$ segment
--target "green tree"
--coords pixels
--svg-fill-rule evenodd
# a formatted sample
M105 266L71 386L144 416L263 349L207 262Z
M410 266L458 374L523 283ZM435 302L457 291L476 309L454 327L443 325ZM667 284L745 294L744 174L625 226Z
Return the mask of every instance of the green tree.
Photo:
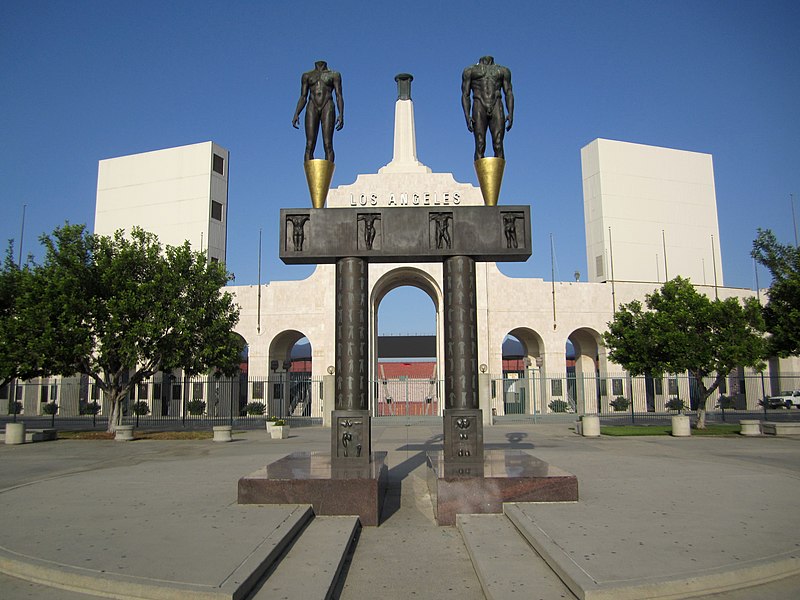
M205 253L193 252L187 242L181 246L162 249L155 235L135 227L127 237L120 230L112 237L88 234L82 225L68 224L41 238L46 250L44 262L35 269L29 302L35 305L42 320L39 348L48 348L41 356L45 372L64 375L85 374L97 384L110 404L109 431L113 431L120 422L122 402L131 388L157 372L181 369L189 376L215 368L227 376L236 373L241 347L233 328L238 321L238 309L223 288L230 277L220 264L207 263Z
M25 299L31 280L31 270L26 266L21 267L13 261L13 243L9 242L4 260L0 269L0 386L6 385L16 378L28 379L41 374L41 365L36 354L27 342L36 335L35 315L25 303ZM15 400L12 392L10 400Z
M761 369L767 341L763 335L764 325L760 307L756 299L748 298L741 305L738 299L712 300L696 291L690 281L677 277L646 297L646 308L637 300L621 305L603 338L609 352L609 358L622 366L633 375L689 372L695 379L699 396L697 428L704 428L708 399L735 367L748 366Z
M772 276L772 281L768 294L768 301L764 309L764 317L767 330L770 334L770 355L783 357L800 354L800 249L779 243L772 231L759 229L757 238L753 242L752 257L769 270Z

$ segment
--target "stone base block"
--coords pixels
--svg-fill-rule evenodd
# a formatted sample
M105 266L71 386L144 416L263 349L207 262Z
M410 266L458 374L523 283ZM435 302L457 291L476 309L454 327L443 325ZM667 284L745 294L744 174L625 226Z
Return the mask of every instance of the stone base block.
M213 442L232 442L232 426L213 426Z
M601 435L600 428L600 420L598 415L584 415L581 420L581 435L584 437L598 437Z
M5 431L5 444L10 445L15 445L24 444L26 441L26 428L25 423L7 423Z
M741 429L740 434L744 436L757 436L761 434L761 422L758 420L741 420L740 423Z
M768 435L800 435L800 423L796 422L762 422L761 427L762 433Z
M332 463L330 454L318 452L295 452L245 477L240 478L238 485L238 504L311 504L317 515L357 515L364 526L378 526L388 482L388 469L385 463L387 452L371 453L369 464L341 467Z
M574 502L578 500L578 482L575 476L519 450L487 450L483 462L470 465L462 463L446 463L442 451L428 453L428 487L431 495L435 517L439 525L455 525L456 514L472 514L501 513L503 502Z
M135 428L131 425L119 425L116 427L115 438L116 441L131 441L135 438L133 436L133 430Z
M684 415L676 415L671 418L672 427L672 431L671 435L674 437L690 437L691 433L690 420L688 416Z

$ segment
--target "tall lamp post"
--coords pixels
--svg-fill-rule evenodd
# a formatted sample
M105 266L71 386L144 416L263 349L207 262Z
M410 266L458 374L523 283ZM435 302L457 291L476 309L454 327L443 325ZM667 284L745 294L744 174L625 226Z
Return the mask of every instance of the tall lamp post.
M282 391L282 405L286 407L286 417L290 416L290 401L289 397L290 375L290 371L292 363L293 362L289 359L283 361L283 369L281 385ZM286 379L285 388L283 379L284 375Z
M525 375L527 391L527 395L529 399L528 402L530 402L530 411L533 412L533 400L534 396L533 389L533 384L531 374L532 359L528 356L524 356L523 362L525 369ZM523 413L527 414L528 410L523 407Z
M270 360L270 368L273 373L273 377L271 383L272 390L271 397L271 406L268 411L269 415L274 416L277 414L275 410L276 406L276 403L279 399L280 387L275 385L275 379L279 365L280 364L278 360Z

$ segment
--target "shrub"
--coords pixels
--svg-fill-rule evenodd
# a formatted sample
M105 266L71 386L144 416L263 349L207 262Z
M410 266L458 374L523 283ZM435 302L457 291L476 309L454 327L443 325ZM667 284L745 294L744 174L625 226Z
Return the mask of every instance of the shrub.
M59 406L54 402L50 402L42 405L42 413L45 415L54 415L57 413Z
M23 411L23 406L22 402L10 400L8 404L8 414L19 414Z
M101 409L101 405L96 401L88 403L81 409L81 414L90 415L96 415L100 413Z
M205 411L206 404L204 401L197 399L187 402L187 409L190 415L197 416L202 415Z
M138 401L133 406L133 411L135 415L142 416L146 416L150 411L149 407L147 403L143 401Z
M287 422L285 420L281 419L277 419L274 423L275 426L278 427L286 426L287 424Z
M552 400L548 405L551 411L557 413L563 413L567 412L567 402L563 400Z
M722 410L733 409L735 408L735 403L733 398L724 395L720 395L718 401L718 405Z
M610 404L615 411L623 411L627 410L630 406L630 401L626 398L622 396L619 396L610 402Z
M270 416L266 418L266 421L275 423L278 420L277 417L273 416Z
M677 397L673 397L668 400L665 404L666 410L682 412L685 408L685 404L683 400Z
M249 402L245 407L246 413L249 415L264 415L266 407L264 403L260 402Z

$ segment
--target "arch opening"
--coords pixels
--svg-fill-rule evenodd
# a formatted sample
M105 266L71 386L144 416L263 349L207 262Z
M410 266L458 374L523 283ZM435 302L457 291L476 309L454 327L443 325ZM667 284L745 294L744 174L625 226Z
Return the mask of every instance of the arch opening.
M391 271L380 277L373 288L371 302L371 341L370 350L371 408L373 416L433 416L441 414L441 399L443 390L440 373L442 345L440 310L442 303L441 291L432 276L424 271L411 267L403 267Z
M312 374L313 355L311 343L304 333L296 330L285 330L274 337L269 347L269 376L266 389L254 390L254 401L258 395L266 399L268 415L284 418L310 416L315 413L313 405L316 396L312 392L313 385Z
M603 388L604 383L600 376L600 352L602 345L600 333L590 328L580 328L573 331L568 337L565 347L567 391L567 401L572 409L582 414L587 413L602 413L602 399L606 392Z

